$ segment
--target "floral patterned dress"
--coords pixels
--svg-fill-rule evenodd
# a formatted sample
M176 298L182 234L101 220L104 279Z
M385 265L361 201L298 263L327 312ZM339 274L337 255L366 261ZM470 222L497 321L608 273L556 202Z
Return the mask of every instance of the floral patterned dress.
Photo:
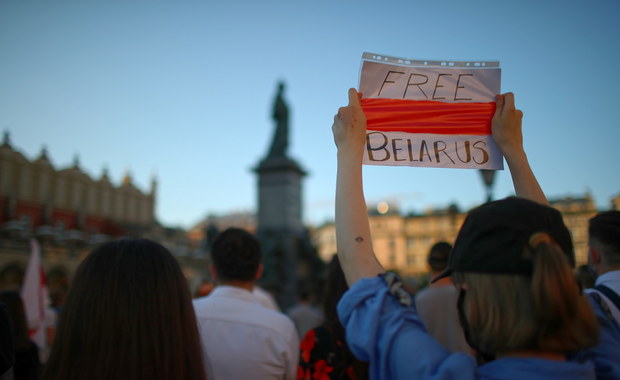
M300 358L298 368L297 380L362 380L367 378L367 363L359 361L354 357L341 337L342 335L337 334L333 326L322 325L306 333L300 344Z

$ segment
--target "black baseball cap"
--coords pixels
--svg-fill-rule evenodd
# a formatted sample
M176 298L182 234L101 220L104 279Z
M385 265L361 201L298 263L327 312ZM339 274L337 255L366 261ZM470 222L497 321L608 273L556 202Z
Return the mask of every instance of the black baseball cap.
M459 232L453 248L449 265L445 271L431 281L434 282L441 278L449 276L455 271L464 272L499 274L509 274L532 275L532 263L530 259L523 257L523 251L532 236L537 233L546 233L558 244L567 258L571 266L575 265L574 251L570 233L563 221L561 213L556 209L522 198L511 197L486 203L470 211Z

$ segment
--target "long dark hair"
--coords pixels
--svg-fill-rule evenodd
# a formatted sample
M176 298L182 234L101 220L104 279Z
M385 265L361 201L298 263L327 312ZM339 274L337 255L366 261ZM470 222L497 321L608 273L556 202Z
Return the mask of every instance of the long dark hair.
M162 245L146 239L123 239L107 243L95 249L80 265L68 293L66 303L60 318L56 337L42 378L47 380L58 379L66 380L79 379L97 380L110 379L175 379L204 380L205 375L199 335L188 286L180 268L174 257Z
M326 267L325 278L325 285L323 303L323 309L326 322L331 325L337 330L339 337L344 339L344 329L338 318L337 311L337 305L344 293L349 289L337 255L334 255Z
M364 379L368 378L368 362L363 362L357 359L351 352L346 343L346 337L345 330L339 320L337 313L337 306L340 300L349 288L346 282L345 276L341 266L337 255L334 255L326 268L326 278L323 301L324 321L324 325L332 330L336 339L346 344L344 345L346 358L341 358L350 363L357 379Z
M27 320L25 312L23 300L19 292L12 290L5 290L0 292L0 302L4 303L8 312L12 322L15 341L15 351L27 351L31 346L31 342L28 333L28 329Z

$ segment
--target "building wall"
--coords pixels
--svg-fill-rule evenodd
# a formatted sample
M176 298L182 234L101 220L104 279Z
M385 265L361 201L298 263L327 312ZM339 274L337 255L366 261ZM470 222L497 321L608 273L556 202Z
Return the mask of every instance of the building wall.
M611 209L620 211L620 194L611 199Z
M577 265L587 264L588 244L588 222L598 211L592 197L588 194L580 198L568 197L556 199L550 199L551 206L559 210L562 214L564 221L572 236L576 261Z
M0 224L13 222L22 223L24 228L31 230L43 225L50 225L62 230L80 230L87 234L100 234L117 235L122 233L122 226L142 226L155 224L154 207L156 186L154 181L149 193L142 192L132 184L131 179L128 174L119 186L112 185L105 171L100 179L93 179L81 170L77 161L71 167L60 170L53 168L44 149L36 160L30 161L11 146L6 135L5 140L0 147Z
M432 245L440 241L446 241L452 244L467 214L459 210L454 204L445 209L431 210L419 215L404 216L398 213L380 214L373 211L369 212L371 232L373 239L373 247L380 263L387 269L394 269L405 275L420 275L428 272L426 257ZM572 236L575 252L577 265L587 264L587 240L588 220L598 212L591 196L587 194L581 198L567 197L550 200L551 205L562 213L564 221ZM332 222L316 228L313 232L313 238L323 260L329 260L333 254L337 252L335 233L335 227Z
M31 160L12 147L6 133L0 147L0 288L15 286L21 281L30 253L30 239L37 238L41 249L43 266L46 274L63 273L68 282L81 261L94 246L106 240L129 235L146 237L161 242L175 254L182 264L194 265L196 261L204 261L194 257L192 252L188 252L185 232L174 231L160 227L155 219L156 182L152 181L150 192L143 192L134 186L128 174L120 185L112 184L105 171L99 179L94 179L82 171L77 160L68 168L56 169L51 163L44 148L37 159Z

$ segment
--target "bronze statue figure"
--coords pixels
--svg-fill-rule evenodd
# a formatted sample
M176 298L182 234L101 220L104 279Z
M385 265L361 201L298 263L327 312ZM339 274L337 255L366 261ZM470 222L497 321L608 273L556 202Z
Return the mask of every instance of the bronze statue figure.
M275 99L273 113L273 117L276 123L276 128L269 152L267 157L286 157L286 152L288 145L288 107L283 98L283 94L285 86L284 82L279 82L278 87L278 91Z

